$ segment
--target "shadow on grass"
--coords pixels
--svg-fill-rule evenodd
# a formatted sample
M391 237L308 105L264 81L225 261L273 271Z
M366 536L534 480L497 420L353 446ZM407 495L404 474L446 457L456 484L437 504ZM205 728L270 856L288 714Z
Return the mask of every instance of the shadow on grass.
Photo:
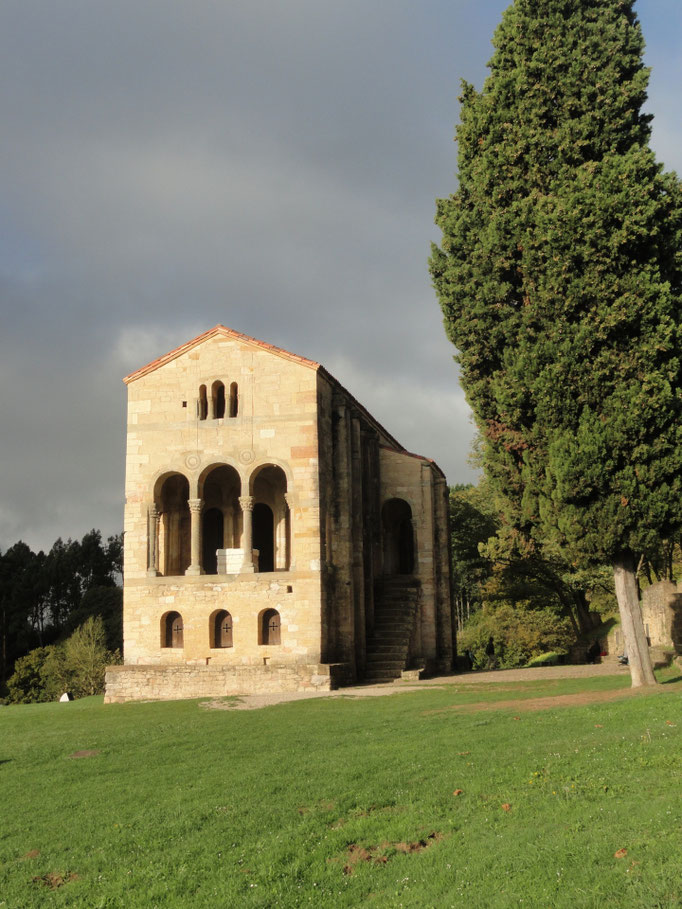
M665 685L682 682L682 675L678 675L664 680L662 680L660 684Z

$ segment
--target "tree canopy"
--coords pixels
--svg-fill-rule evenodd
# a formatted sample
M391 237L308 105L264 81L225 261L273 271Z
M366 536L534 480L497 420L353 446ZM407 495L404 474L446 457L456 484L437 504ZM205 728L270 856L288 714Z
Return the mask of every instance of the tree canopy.
M99 615L103 618L110 650L122 647L121 614L121 590L116 586L122 575L122 535L114 535L103 542L100 531L92 529L79 541L57 539L49 552L34 552L21 540L0 554L0 686L11 673L15 660L37 647L42 647L71 632L91 615Z
M495 34L490 74L481 92L464 83L457 131L459 187L451 197L438 201L437 222L443 233L442 245L433 248L430 267L449 336L457 348L462 383L482 434L484 466L504 505L504 522L580 567L600 561L613 564L623 626L636 682L653 681L634 590L634 558L682 524L682 366L680 360L680 327L682 203L677 176L663 172L650 147L650 117L642 112L649 74L642 62L643 38L632 0L514 0Z

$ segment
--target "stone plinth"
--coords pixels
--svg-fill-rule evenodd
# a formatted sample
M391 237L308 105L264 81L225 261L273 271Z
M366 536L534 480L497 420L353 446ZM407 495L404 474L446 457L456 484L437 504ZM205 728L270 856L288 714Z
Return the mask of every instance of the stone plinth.
M174 700L186 698L215 697L234 695L260 694L287 691L334 690L347 679L347 668L341 664L312 664L291 663L285 664L216 666L184 664L176 665L116 665L107 668L105 703L121 703L134 700Z
M245 566L251 565L257 572L258 566L259 550L253 548L251 562L248 563L247 555L245 549L232 548L230 549L219 549L216 551L217 555L217 568L218 574L237 574L243 571Z

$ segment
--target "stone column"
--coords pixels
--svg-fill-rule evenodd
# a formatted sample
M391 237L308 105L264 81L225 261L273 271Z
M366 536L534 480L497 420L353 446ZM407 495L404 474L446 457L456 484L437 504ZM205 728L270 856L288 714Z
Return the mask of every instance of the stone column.
M191 538L190 565L185 572L186 575L198 575L202 574L201 561L201 512L203 503L201 499L189 499L188 503L190 511L190 528Z
M158 541L159 511L154 503L148 508L148 549L147 572L147 577L156 577L159 573L159 552Z
M253 535L252 524L254 501L253 496L239 496L239 502L243 516L242 548L244 549L244 562L242 568L242 572L254 572L253 555Z
M207 418L211 420L215 419L215 409L216 401L212 390L207 385Z

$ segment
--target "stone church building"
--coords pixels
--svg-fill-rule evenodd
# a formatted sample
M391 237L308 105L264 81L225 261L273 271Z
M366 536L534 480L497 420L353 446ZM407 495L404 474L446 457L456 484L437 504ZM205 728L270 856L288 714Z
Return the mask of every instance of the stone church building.
M447 671L453 668L454 632L450 593L447 485L443 473L432 460L409 453L319 364L219 325L127 376L128 398L124 564L124 664L107 669L106 702L143 698L164 699L321 688L400 678L406 670Z

